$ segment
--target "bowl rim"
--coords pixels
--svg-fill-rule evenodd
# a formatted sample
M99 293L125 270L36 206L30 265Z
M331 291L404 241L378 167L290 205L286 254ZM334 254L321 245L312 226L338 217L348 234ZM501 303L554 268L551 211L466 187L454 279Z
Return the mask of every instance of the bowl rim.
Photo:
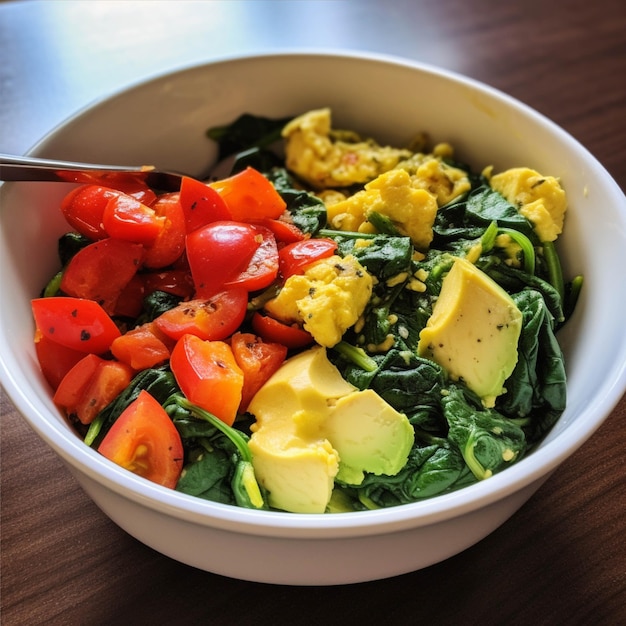
M589 419L578 419L554 440L548 441L525 458L488 480L473 484L456 491L420 501L372 511L326 514L293 514L276 511L257 511L208 501L156 485L115 465L84 444L72 431L46 416L27 394L10 371L4 357L0 354L0 381L9 397L28 424L69 466L117 494L167 515L203 525L256 535L324 538L378 534L432 524L482 508L543 480L593 434L617 404L626 390L626 359L613 374L612 380L601 399L586 411L592 413ZM586 158L602 171L607 182L622 194L617 184L601 164L571 135L539 112L513 97L482 82L447 69L389 54L349 50L298 49L229 55L156 73L122 87L85 105L54 127L27 152L31 155L41 155L49 142L77 119L116 99L123 98L130 92L187 72L207 71L216 66L253 62L265 62L295 57L310 58L337 58L399 66L469 87L491 98L502 101L550 128L565 141L586 153Z

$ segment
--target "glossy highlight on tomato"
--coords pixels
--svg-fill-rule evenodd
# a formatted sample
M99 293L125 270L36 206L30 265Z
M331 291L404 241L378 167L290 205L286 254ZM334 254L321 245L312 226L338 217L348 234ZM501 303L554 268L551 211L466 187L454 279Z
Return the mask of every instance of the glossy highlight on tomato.
M221 221L209 224L194 231L187 236L186 245L187 256L198 298L209 297L220 291L225 285L247 267L262 240L258 233L253 226L239 222L229 221Z

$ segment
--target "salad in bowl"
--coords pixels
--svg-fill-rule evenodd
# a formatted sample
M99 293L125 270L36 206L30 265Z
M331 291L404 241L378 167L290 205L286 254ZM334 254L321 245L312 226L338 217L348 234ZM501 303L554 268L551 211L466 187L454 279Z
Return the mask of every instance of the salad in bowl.
M496 172L489 162L471 165L458 161L453 144L432 142L421 128L403 145L387 145L352 128L334 129L330 106L279 119L243 113L230 124L207 130L223 158L233 160L232 172L220 179L184 178L179 193L152 189L140 181L114 177L83 182L64 196L59 207L69 227L59 240L59 268L32 303L38 364L54 392L53 401L86 444L113 462L155 483L204 499L245 508L300 513L339 513L374 510L433 498L490 478L526 456L550 430L566 407L566 368L557 333L574 312L583 277L564 277L555 244L566 220L567 198L558 178L524 165Z

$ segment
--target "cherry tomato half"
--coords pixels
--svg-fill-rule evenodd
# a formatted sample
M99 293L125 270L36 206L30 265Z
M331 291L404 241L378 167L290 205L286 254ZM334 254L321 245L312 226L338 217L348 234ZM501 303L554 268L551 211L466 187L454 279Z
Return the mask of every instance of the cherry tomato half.
M278 343L283 345L290 349L302 348L313 343L313 337L305 330L295 325L288 325L258 312L253 315L251 322L254 332L268 342Z
M237 330L243 321L247 310L248 294L246 290L239 288L233 288L213 295L210 299L196 299L181 303L177 306L161 314L154 322L161 332L174 340L178 340L186 334L192 334L206 340L220 340L228 337Z
M132 196L119 192L110 199L103 210L102 222L107 233L114 238L148 245L153 243L165 225L165 217L159 215L150 207L144 204Z
M225 283L225 287L238 286L244 288L248 291L257 291L266 288L274 281L278 274L279 264L279 259L276 241L272 231L262 226L256 225L254 229L262 239L249 262L246 268L242 270L239 274Z
M63 293L76 298L84 298L96 301L110 314L114 313L117 300L124 289L135 275L143 261L145 250L141 244L111 238L107 238L88 245L75 254L70 261L63 274L60 287Z
M146 252L143 265L148 268L157 269L166 267L174 263L182 254L185 248L185 241L186 231L184 214L181 206L179 193L168 193L158 197L151 207L157 217L164 220L163 226L156 238L152 243L146 246Z
M307 235L294 224L283 219L274 219L266 218L257 223L270 229L274 234L276 241L283 244L290 244L307 238Z
M183 177L180 194L180 201L186 225L186 232L190 233L199 228L215 221L223 221L232 219L231 215L225 202L216 190L201 181L188 177Z
M113 340L121 334L115 323L98 303L92 300L59 296L34 299L31 303L32 310L36 325L40 332L50 340L72 349L86 353L101 354L108 351Z
M198 298L208 298L223 289L224 285L237 276L246 268L260 244L262 238L252 225L229 221L222 221L209 224L194 231L187 236L186 245L187 256Z
M183 447L179 433L168 415L160 404L146 391L142 390L137 398L121 414L107 433L98 448L98 452L118 465L151 481L169 488L175 488L183 467Z
M85 355L72 369L70 369L61 381L54 395L53 400L55 404L65 410L66 414L77 417L82 424L90 424L101 410L117 397L130 383L134 372L128 365L115 361L103 359L93 354Z
M337 251L337 243L331 239L322 238L316 239L311 238L292 243L283 247L279 252L279 266L282 277L286 279L290 276L303 273L305 267L315 261L330 257Z
M72 190L62 199L61 210L68 224L79 233L93 240L109 237L103 225L103 216L104 210L109 201L120 192L113 189L99 185L83 185Z

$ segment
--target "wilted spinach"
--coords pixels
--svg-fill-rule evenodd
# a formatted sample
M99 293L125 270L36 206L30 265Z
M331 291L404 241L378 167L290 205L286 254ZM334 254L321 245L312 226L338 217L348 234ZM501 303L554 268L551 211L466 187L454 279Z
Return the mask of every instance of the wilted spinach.
M229 426L207 411L191 403L180 394L175 394L165 402L164 407L172 419L183 441L186 452L186 463L176 488L179 491L214 501L257 509L267 508L263 492L256 480L252 463L252 458L248 445L248 436L240 430Z
M280 138L282 129L291 118L287 117L279 119L270 118L244 113L233 122L223 126L207 129L207 136L218 144L219 149L218 156L220 160L228 156L254 148L266 148L270 146Z
M85 438L87 444L97 448L108 431L122 413L139 395L142 390L147 391L164 407L180 434L185 452L184 468L176 489L182 492L219 502L250 508L266 508L264 495L256 480L248 447L248 436L243 432L227 425L212 414L188 401L181 392L168 367L143 370L133 380L129 386L110 404L102 410L91 425Z

